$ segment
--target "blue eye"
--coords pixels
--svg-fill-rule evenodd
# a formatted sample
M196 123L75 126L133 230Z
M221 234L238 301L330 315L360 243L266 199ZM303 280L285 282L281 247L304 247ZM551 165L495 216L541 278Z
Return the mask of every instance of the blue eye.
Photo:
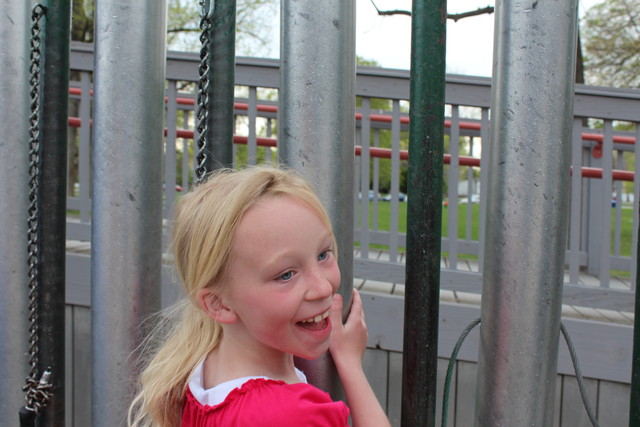
M322 253L318 255L318 260L322 261L327 259L329 256L329 250L325 251L322 252Z
M292 271L288 271L286 272L280 276L279 275L279 280L287 281L291 279L293 275L293 273Z

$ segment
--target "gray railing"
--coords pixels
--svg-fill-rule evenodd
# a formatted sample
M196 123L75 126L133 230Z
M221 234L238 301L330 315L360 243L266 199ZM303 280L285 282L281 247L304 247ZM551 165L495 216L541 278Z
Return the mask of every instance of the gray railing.
M580 86L576 89L571 188L571 218L566 257L565 298L574 304L632 311L635 276L635 252L637 237L637 203L640 187L640 179L633 173L640 132L640 92ZM404 178L407 164L409 71L359 67L355 89L358 95L354 203L357 215L354 225L358 254L354 259L354 273L357 278L403 284L406 211ZM444 255L441 286L445 289L479 293L482 273L484 222L487 213L481 189L486 189L486 170L480 168L481 155L489 150L491 79L463 76L447 76L446 121L445 212L442 248ZM276 161L277 91L279 75L278 61L238 57L236 69L236 125L234 151L236 165ZM165 165L165 195L164 216L170 218L174 200L189 186L193 164L194 99L198 55L186 53L168 53L167 82ZM71 86L69 185L68 208L70 212L67 235L70 240L90 240L90 142L92 49L90 45L75 44L71 54L72 79ZM127 108L127 94L122 94L122 108ZM632 131L618 130L625 126Z

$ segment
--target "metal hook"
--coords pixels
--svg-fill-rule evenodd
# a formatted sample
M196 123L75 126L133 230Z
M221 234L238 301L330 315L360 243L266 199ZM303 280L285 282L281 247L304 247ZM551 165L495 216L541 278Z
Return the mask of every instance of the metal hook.
M200 0L199 3L201 7L201 11L200 13L202 18L210 19L213 15L213 14L215 7L215 0Z

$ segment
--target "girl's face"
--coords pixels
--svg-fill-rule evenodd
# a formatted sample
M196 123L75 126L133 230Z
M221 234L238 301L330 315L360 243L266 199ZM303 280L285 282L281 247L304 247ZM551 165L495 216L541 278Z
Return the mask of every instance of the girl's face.
M238 227L232 248L227 280L224 285L223 302L233 315L223 338L235 340L243 349L265 357L270 353L286 353L309 359L317 358L328 350L331 326L328 316L335 295L340 283L340 273L332 249L332 235L313 210L300 201L288 196L263 198L245 213Z

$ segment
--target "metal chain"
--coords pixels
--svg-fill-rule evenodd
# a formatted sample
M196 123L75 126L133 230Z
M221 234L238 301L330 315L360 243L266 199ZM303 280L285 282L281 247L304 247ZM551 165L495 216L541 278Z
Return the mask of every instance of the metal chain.
M39 243L38 238L39 208L38 204L40 180L40 86L41 56L40 21L47 9L39 3L32 9L32 17L30 55L30 102L29 131L29 182L28 233L28 277L29 341L29 360L30 370L23 391L27 392L27 409L38 414L47 403L50 397L51 385L49 381L51 373L48 369L39 380L37 376L38 364L38 307L37 303L39 275Z
M209 113L208 109L209 99L209 77L210 69L209 65L210 51L210 38L211 22L210 20L213 8L209 0L200 0L199 4L201 8L200 17L201 15L200 25L201 33L199 38L201 43L199 73L199 81L197 99L196 125L197 135L197 148L195 174L196 183L201 181L207 173L206 166L207 157L206 148L206 139L208 131L208 117Z

